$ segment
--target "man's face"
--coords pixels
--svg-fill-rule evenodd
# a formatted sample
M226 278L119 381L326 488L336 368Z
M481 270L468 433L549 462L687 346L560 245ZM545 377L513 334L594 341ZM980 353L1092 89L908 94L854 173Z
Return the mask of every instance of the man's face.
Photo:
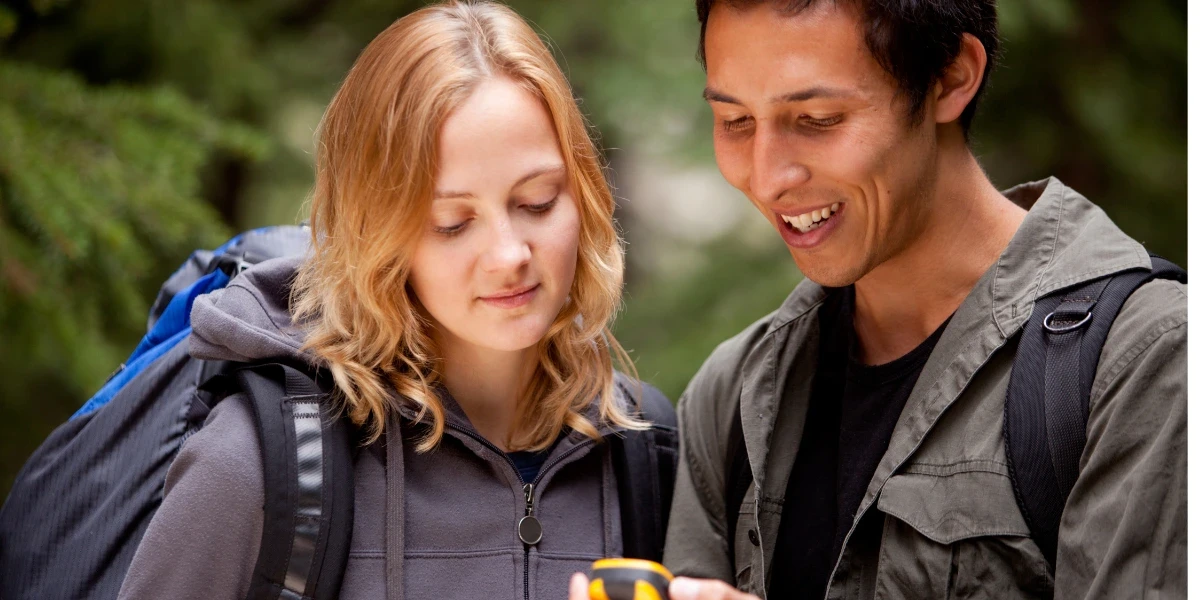
M911 244L927 219L926 201L935 180L937 152L935 130L927 102L919 125L910 124L907 98L897 94L896 84L867 50L854 10L820 1L797 16L783 15L767 3L741 11L719 2L710 13L706 34L707 84L705 95L714 113L714 145L718 166L725 178L746 195L779 232L799 269L809 278L825 286L848 286Z

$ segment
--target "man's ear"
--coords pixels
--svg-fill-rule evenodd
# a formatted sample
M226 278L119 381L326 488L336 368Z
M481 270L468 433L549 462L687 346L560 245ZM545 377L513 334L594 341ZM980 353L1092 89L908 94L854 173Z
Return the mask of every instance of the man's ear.
M987 62L986 52L980 40L971 34L963 34L958 55L937 82L934 112L936 122L940 124L953 122L957 120L965 108L979 92Z

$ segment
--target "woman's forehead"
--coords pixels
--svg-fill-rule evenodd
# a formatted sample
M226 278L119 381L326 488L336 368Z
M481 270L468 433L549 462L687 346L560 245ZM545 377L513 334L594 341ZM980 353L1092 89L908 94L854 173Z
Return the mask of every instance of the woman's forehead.
M476 192L472 188L501 186L514 187L525 180L555 169L561 169L564 163L559 142L551 116L539 98L521 86L505 78L492 78L481 83L461 106L452 112L439 131L436 188L438 192Z

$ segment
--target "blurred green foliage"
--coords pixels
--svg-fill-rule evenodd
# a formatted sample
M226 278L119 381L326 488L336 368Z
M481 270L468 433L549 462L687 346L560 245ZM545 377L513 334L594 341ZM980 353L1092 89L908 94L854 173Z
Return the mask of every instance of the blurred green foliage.
M1132 2L1055 0L999 1L998 6L1004 49L978 120L978 150L993 180L1003 186L1054 175L1104 208L1125 231L1157 253L1186 267L1186 16L1186 4L1181 0L1157 0Z
M295 222L311 182L312 134L322 109L361 48L393 20L424 3L411 0L18 0L0 2L0 352L0 495L31 450L94 391L137 343L157 286L195 247L212 247L233 231L269 223ZM1087 195L1152 250L1183 264L1186 245L1186 60L1185 3L1181 0L1003 0L1000 5L1004 52L975 125L975 148L998 187L1054 174ZM612 175L620 196L628 147L679 164L711 164L710 116L699 96L704 76L694 59L697 27L689 0L614 0L596 1L514 0L510 3L550 39L615 167ZM751 244L732 234L695 250L706 259L684 270L633 271L617 335L634 353L641 375L675 397L714 346L778 305L800 278L781 244ZM619 212L624 226L636 231L630 211Z
M66 382L86 390L114 369L112 358L146 322L146 296L154 294L153 278L160 278L193 247L214 245L224 239L229 229L199 195L199 170L215 149L224 149L249 158L262 154L265 140L243 127L223 123L201 111L179 93L167 88L137 91L117 86L90 90L73 75L0 60L0 185L0 310L2 331L24 344L5 344L0 350L0 364L52 364ZM19 384L23 377L0 377L0 390Z

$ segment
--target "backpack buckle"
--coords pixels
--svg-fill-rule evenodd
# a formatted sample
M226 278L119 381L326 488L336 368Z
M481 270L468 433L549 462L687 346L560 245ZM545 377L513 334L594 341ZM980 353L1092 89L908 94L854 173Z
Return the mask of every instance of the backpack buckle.
M220 270L225 272L231 278L235 277L247 269L251 267L254 263L247 260L246 256L242 254L229 254L227 253L213 258L209 266L209 272Z
M1043 322L1043 326L1046 331L1055 334L1061 334L1076 330L1089 323L1092 318L1092 312L1090 311L1085 314L1083 318L1063 326L1055 326L1050 324L1057 313L1052 312L1047 315Z

